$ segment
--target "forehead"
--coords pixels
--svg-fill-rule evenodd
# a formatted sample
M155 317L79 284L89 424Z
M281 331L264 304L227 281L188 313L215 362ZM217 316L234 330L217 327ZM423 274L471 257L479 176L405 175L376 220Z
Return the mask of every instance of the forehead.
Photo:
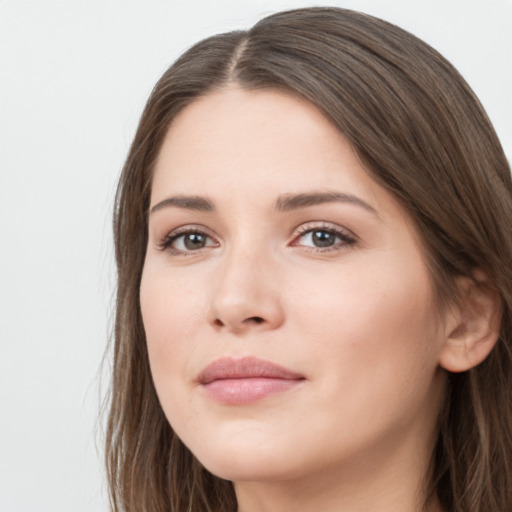
M273 90L249 91L234 87L201 97L183 110L173 121L165 137L156 165L153 183L153 196L171 193L239 193L242 188L253 193L278 194L300 192L305 188L349 188L351 193L359 193L378 201L375 192L379 187L363 168L358 157L347 138L312 104L296 96Z

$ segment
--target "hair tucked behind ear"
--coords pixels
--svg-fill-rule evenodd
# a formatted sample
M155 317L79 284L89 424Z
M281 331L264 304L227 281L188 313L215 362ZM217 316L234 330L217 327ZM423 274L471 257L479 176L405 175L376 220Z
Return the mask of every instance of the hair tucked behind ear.
M503 316L499 341L489 357L477 367L461 374L450 374L444 408L439 421L439 436L432 458L432 470L427 479L427 496L438 495L444 507L452 512L503 512L512 510L512 212L512 186L510 170L497 137L481 105L457 71L431 47L396 26L366 15L337 8L310 8L279 13L263 19L247 32L234 32L209 38L192 47L163 75L149 98L120 178L115 207L114 230L118 276L116 320L113 344L113 374L107 436L106 457L113 510L135 512L235 511L237 505L231 484L206 472L175 435L162 413L151 378L139 302L139 288L147 241L147 215L153 166L167 128L177 113L200 96L233 82L247 89L273 88L291 91L314 103L350 139L372 176L395 195L417 223L441 308L456 299L455 276L473 276L475 268L483 271L502 300Z

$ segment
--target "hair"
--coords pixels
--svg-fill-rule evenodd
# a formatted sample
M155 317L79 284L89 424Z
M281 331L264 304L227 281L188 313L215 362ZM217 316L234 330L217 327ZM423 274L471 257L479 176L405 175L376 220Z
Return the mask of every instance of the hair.
M106 459L112 510L119 512L231 512L237 508L232 483L208 473L174 433L163 413L152 381L139 300L139 290L148 236L148 214L153 168L167 130L177 114L201 96L235 85L248 90L280 90L298 95L315 105L351 142L368 172L406 208L418 229L440 305L457 300L455 277L466 276L475 279L475 269L482 271L502 302L501 332L495 348L484 362L465 373L449 373L444 403L439 419L439 431L426 481L427 499L437 496L445 509L455 512L504 512L512 510L512 184L509 165L493 128L478 99L454 67L430 46L402 29L368 15L344 9L316 7L282 12L265 17L249 30L226 33L207 38L189 49L164 73L149 97L120 178L115 204L114 229L118 281L115 327L113 335L113 369L106 440Z

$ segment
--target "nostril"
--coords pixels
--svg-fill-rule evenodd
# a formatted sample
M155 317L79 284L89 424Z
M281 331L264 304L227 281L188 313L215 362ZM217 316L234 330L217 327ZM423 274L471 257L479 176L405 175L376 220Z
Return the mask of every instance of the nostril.
M261 317L257 316L248 317L243 320L238 326L242 329L242 326L248 326L251 324L255 324L259 325L260 324L265 323L265 319ZM217 328L223 328L229 326L233 326L233 327L237 325L237 323L225 322L218 318L213 321L213 326Z

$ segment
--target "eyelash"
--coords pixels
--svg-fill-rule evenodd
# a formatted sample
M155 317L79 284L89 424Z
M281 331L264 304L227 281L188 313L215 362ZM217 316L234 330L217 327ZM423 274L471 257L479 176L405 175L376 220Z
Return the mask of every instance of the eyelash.
M318 253L323 253L342 250L357 243L357 239L352 233L345 229L326 224L321 224L309 223L300 226L296 231L293 240L290 245L296 247L301 245L295 242L307 234L315 232L323 232L332 235L341 240L332 246L321 248L322 247L303 246L307 251ZM219 245L212 235L199 226L187 226L178 229L165 236L158 244L158 248L163 251L168 251L171 255L182 256L188 256L202 251L205 247L194 250L183 251L172 246L179 238L189 234L195 234L203 236L215 242L214 247Z
M297 232L291 244L293 246L300 246L296 241L308 233L319 232L327 233L333 235L341 240L341 242L337 242L332 246L321 248L322 247L301 246L312 252L320 253L324 253L332 251L339 251L356 244L357 240L355 236L349 231L329 224L321 223L308 223L303 225L302 225L296 230Z
M171 255L182 256L180 255L186 256L191 255L196 252L200 252L201 249L196 250L184 251L172 247L172 244L181 237L190 234L196 234L201 235L212 240L215 240L207 231L198 226L197 227L192 225L193 226L186 226L173 231L164 237L158 244L159 249L163 251L168 251ZM218 245L218 242L214 242Z

